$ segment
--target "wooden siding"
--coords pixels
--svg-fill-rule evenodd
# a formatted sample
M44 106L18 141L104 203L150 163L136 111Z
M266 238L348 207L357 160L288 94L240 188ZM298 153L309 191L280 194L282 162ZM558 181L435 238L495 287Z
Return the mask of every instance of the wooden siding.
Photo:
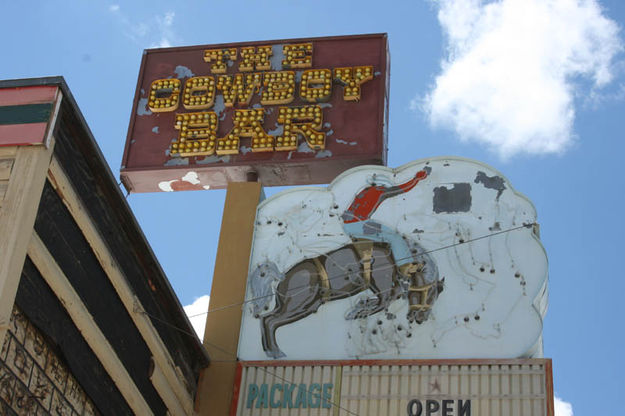
M79 112L71 106L69 100L62 107L59 117L61 121L55 132L57 139L54 156L63 169L75 192L79 196L88 216L92 219L96 229L105 241L111 256L115 258L122 272L145 311L157 319L150 318L153 325L180 371L191 395L196 391L200 370L208 364L208 357L200 342L195 335L187 318L164 273L149 246L101 154L84 123ZM172 328L183 328L183 332Z
M49 342L49 346L56 351L57 355L64 358L64 363L93 402L100 413L107 416L120 416L133 414L123 397L108 374L68 315L66 309L47 284L31 260L27 257L23 270L16 298L16 304L34 327L38 328Z
M92 401L69 369L64 359L58 354L58 350L26 316L18 308L14 306L8 332L0 352L0 415L25 414L38 414L53 413L55 408L60 414L87 416L95 416L100 415Z
M17 149L16 147L6 147L4 148L0 147L0 210L8 187L10 175L15 161L15 157Z
M95 323L111 345L116 354L155 415L164 414L166 410L165 405L149 379L151 353L118 296L115 290L91 249L84 236L58 195L47 181L40 202L40 207L35 224L35 230L85 305L88 311L93 317Z
M26 249L31 236L38 205L51 157L54 139L49 148L38 146L25 146L1 151L5 166L3 176L9 175L8 179L1 180L0 187L4 190L0 210L0 341L4 340L8 322L11 314L24 260L26 256Z
M0 239L0 346L5 337L14 303L29 320L28 328L37 329L64 363L64 368L72 374L101 414L188 415L193 413L193 402L200 370L208 364L208 357L131 212L71 95L62 78L43 79L0 82L0 129L15 121L30 126L47 116L53 122L45 131L44 146L4 146L0 140L0 235L6 238ZM30 92L42 88L58 99L54 106L50 104L47 95L39 96L41 103L24 101L23 96L10 88L22 89L23 84L38 86ZM12 410L14 394L0 404L0 415L26 414L26 409ZM42 415L55 411L22 395L21 403L30 400ZM62 187L50 172L64 173ZM5 347L18 351L9 333ZM73 406L68 414L82 414L84 410ZM25 380L21 386L23 394L31 385ZM26 262L25 240L31 240ZM54 186L45 180L46 174ZM6 350L0 355L8 358Z

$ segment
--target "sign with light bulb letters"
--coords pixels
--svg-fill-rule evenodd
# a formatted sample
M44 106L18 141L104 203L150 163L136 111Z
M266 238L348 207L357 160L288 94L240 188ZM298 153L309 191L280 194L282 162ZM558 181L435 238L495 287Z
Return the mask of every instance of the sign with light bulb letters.
M346 169L364 164L385 164L388 98L388 69L387 38L385 34L338 37L284 40L146 50L143 57L121 170L122 181L129 192L143 192L222 188L230 181L245 181L247 172L254 171L265 186L327 183Z

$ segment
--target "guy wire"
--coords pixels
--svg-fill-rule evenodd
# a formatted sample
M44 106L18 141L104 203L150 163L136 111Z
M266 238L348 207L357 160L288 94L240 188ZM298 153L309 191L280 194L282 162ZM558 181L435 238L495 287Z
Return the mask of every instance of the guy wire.
M416 256L426 255L431 253L440 251L477 241L524 228L530 228L537 223L527 223L520 226L515 227L485 235L464 241L413 254ZM192 318L242 305L258 300L269 297L278 296L275 294L269 294L252 298L244 301L226 305L200 313L191 315L188 315L188 318ZM412 256L410 257L395 259L395 263L388 266L376 268L375 271L380 271L397 267L397 261L406 260L412 258ZM359 274L362 272L352 272L350 273L340 274L328 279L330 281L340 278L344 278L350 274ZM301 285L289 289L288 292L309 287L309 285Z

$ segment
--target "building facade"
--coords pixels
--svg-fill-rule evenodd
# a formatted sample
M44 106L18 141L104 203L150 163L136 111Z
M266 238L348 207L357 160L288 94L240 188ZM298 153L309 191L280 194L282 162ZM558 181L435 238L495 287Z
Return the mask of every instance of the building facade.
M0 82L0 342L0 415L125 415L188 415L194 413L194 402L200 371L208 365L208 357L146 240L63 79L57 77Z

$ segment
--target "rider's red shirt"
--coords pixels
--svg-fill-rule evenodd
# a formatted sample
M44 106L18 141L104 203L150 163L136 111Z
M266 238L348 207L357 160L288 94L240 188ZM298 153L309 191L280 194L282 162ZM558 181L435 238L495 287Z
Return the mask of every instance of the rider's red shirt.
M348 218L344 218L344 223L352 223L367 220L384 200L383 196L388 193L394 193L396 192L403 193L407 192L416 186L419 181L427 177L427 172L423 170L416 173L414 178L409 181L395 187L373 186L366 188L359 193L346 211L346 213L352 214Z
M365 189L358 194L350 206L347 210L353 217L344 221L346 223L350 223L362 221L368 219L375 209L377 209L381 202L381 197L385 192L387 188L380 186L372 186Z

